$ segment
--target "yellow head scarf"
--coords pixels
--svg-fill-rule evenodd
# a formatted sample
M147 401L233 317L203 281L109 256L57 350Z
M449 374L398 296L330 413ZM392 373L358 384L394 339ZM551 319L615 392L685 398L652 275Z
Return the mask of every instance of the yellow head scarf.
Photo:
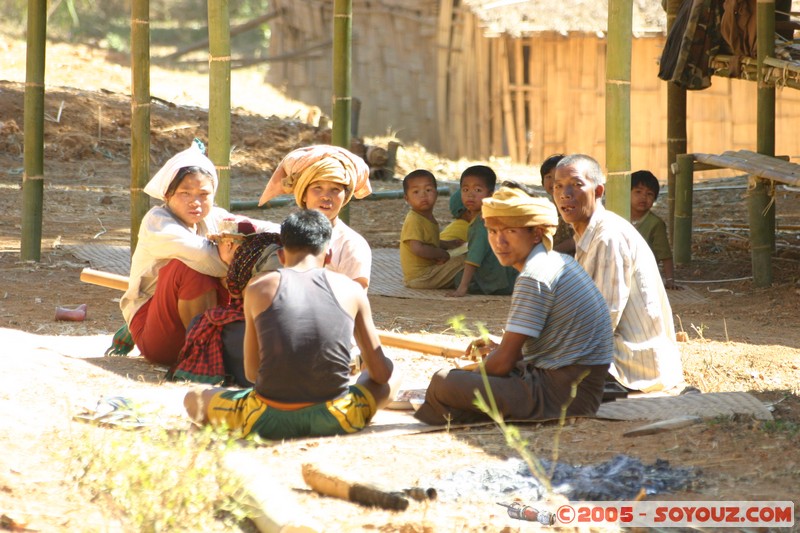
M483 218L496 217L502 219L505 224L511 227L541 227L543 231L543 243L547 250L552 250L553 244L553 239L558 223L558 219L556 207L549 199L541 197L532 197L520 189L509 187L502 187L489 198L485 198L482 203L482 214Z
M369 181L369 168L363 159L345 149L329 145L316 145L294 150L284 157L269 180L259 200L259 206L279 195L293 193L298 206L302 206L303 195L310 184L319 181L327 181L343 184L347 192L344 204L349 202L353 196L360 199L372 193Z

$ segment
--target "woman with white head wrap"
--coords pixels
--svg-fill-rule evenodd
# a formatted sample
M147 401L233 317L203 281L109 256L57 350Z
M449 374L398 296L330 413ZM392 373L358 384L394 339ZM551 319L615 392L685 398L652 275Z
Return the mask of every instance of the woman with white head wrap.
M360 199L370 194L369 167L361 158L343 148L329 145L315 145L294 150L284 157L269 180L259 200L259 206L282 194L294 194L297 206L322 211L334 226L330 244L332 256L327 268L345 275L358 282L366 289L369 284L372 257L369 245L363 237L344 223L338 216L341 210L353 197Z
M146 359L153 363L173 365L184 342L186 327L194 316L218 304L228 303L229 294L219 279L225 277L236 246L228 241L216 245L206 236L219 233L224 220L236 222L236 217L224 209L214 206L214 197L218 184L216 169L197 144L193 143L191 147L170 158L144 188L144 192L164 203L150 209L144 216L139 230L137 247L132 257L128 289L121 299L120 306L134 342ZM260 229L277 231L277 224L253 221Z

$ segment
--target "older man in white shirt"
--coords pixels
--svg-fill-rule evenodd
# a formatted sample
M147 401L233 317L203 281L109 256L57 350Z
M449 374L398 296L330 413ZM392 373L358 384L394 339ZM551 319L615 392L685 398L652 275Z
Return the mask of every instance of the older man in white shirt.
M589 156L576 154L563 158L555 169L554 200L564 220L571 224L575 231L576 259L592 278L607 302L615 335L615 357L609 371L617 381L628 389L646 392L661 391L679 394L685 385L681 359L675 336L671 307L661 279L657 263L647 243L630 223L616 214L605 209L602 203L605 178L597 162Z

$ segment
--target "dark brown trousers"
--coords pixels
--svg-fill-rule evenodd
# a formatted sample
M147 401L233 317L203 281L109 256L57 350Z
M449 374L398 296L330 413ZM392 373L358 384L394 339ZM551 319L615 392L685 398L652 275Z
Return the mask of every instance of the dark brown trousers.
M609 365L571 365L556 369L542 369L530 365L523 369L517 368L507 377L488 376L490 387L499 412L507 419L557 419L561 416L562 406L567 406L566 416L590 416L596 414L601 402L605 379ZM426 393L425 401L414 416L421 421L433 425L444 425L449 421L454 424L485 421L489 418L474 405L477 391L489 402L481 373L454 369L443 369L434 374ZM571 400L571 389L577 382L577 395Z

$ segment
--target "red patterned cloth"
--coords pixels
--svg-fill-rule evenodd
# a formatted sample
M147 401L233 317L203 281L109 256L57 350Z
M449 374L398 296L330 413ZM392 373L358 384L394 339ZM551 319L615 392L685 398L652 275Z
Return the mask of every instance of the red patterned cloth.
M224 361L224 346L222 336L224 326L237 321L244 321L242 293L248 282L259 266L267 263L266 258L280 242L279 235L272 233L256 233L247 236L245 241L236 251L227 276L227 286L231 296L230 305L216 307L206 311L187 333L186 340L179 354L176 365L167 373L167 379L175 381L183 380L203 383L229 385L233 384L229 378L230 372L226 372Z
M226 385L226 374L223 357L224 348L222 338L222 331L224 326L233 322L244 320L241 298L233 298L229 306L223 307L217 307L206 311L203 315L187 334L186 342L179 355L176 367L170 371L168 378L177 381L182 380L219 385Z

